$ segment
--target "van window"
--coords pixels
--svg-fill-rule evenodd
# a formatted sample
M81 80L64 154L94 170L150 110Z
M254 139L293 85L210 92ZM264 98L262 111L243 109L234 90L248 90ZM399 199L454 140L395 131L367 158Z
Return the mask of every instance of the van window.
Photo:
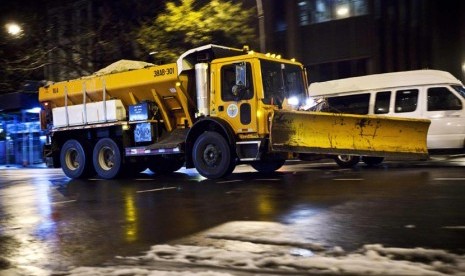
M396 91L395 108L395 112L398 113L412 112L416 110L418 101L418 89L412 89L408 90L402 90Z
M375 108L374 113L377 114L387 114L389 111L390 102L391 92L389 91L383 91L385 92L380 92L376 93L375 104Z
M369 106L370 95L368 92L363 94L345 96L333 97L329 97L327 100L330 108L336 112L355 114L368 114Z
M457 85L453 85L452 88L454 88L454 90L458 92L461 96L465 98L465 87Z
M429 88L427 92L427 99L428 103L427 108L428 111L454 110L462 110L462 104L459 98L453 94L450 90L445 87L436 87L434 88Z

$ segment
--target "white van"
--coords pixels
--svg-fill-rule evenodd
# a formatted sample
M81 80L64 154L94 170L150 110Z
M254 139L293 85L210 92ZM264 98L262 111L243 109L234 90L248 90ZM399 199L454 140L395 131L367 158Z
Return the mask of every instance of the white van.
M309 93L311 97L324 98L329 107L329 111L356 114L366 114L431 119L431 123L427 137L427 146L431 153L437 150L443 150L463 152L465 148L465 87L461 82L448 72L435 70L417 70L391 73L370 75L310 84Z

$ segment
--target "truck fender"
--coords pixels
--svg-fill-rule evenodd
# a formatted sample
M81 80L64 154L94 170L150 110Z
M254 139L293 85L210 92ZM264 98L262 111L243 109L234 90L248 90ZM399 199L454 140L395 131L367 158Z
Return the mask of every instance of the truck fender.
M235 153L235 143L236 139L233 131L229 124L225 120L218 118L206 117L199 120L192 126L187 135L186 142L185 152L186 156L186 168L194 168L192 157L192 153L194 144L196 140L200 135L206 131L214 131L222 135L227 141L231 148L231 152Z

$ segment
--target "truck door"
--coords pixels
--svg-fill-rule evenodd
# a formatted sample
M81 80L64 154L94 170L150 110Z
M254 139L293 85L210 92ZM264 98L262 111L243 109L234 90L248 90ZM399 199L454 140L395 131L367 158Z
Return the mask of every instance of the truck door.
M220 78L215 85L216 91L220 91L220 93L215 93L215 100L217 108L217 116L229 122L235 133L242 133L244 134L257 132L256 107L256 101L254 83L252 76L252 64L249 62L235 62L229 63L218 64Z

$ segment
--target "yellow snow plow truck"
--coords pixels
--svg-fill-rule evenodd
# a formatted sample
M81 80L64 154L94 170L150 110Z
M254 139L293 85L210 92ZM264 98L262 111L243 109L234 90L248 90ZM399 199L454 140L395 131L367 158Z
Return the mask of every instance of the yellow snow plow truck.
M49 130L48 142L44 150L46 156L70 178L83 178L97 175L102 178L109 179L125 174L142 171L148 169L160 174L174 172L182 167L195 168L204 177L213 179L225 177L232 172L237 164L247 163L260 172L272 172L280 168L287 159L298 158L300 154L316 153L321 154L355 154L367 156L386 156L423 158L427 155L426 138L429 121L424 120L336 114L304 111L308 97L305 71L300 63L273 55L257 53L246 48L238 49L214 45L207 45L187 51L180 56L176 63L144 66L134 69L123 66L125 70L109 70L77 79L49 84L39 89L39 100L43 107L41 118L43 128Z

